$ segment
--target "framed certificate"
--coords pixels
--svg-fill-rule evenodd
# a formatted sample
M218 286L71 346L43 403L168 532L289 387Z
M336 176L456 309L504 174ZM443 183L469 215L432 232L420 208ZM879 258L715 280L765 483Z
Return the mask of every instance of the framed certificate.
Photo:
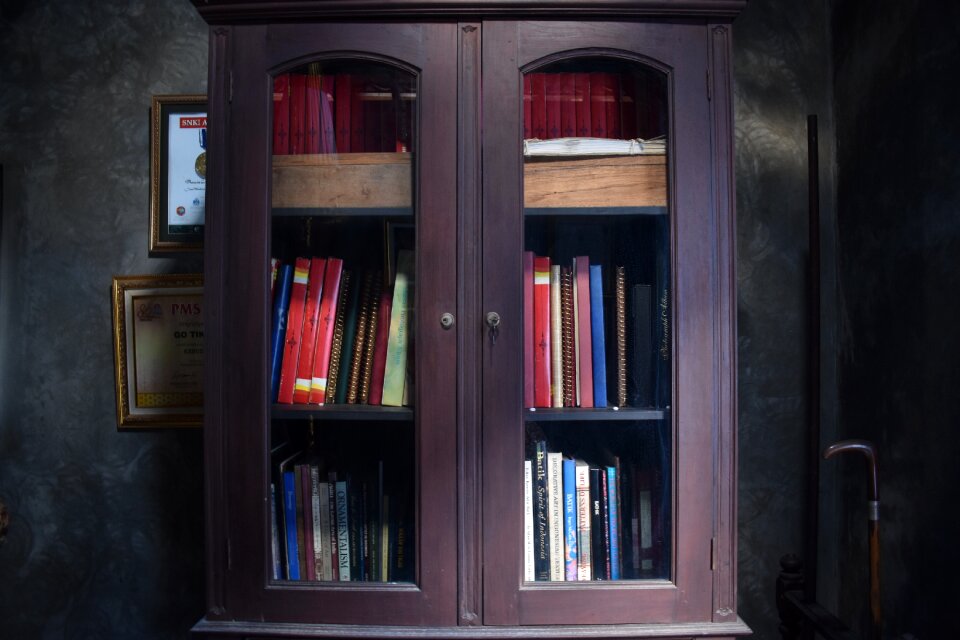
M151 174L150 241L150 253L197 251L202 249L205 209L207 125L206 95L159 95L153 97L151 108Z
M204 341L202 276L198 274L182 275L114 276L112 292L117 411L118 427L122 429L166 426L193 427L202 425Z

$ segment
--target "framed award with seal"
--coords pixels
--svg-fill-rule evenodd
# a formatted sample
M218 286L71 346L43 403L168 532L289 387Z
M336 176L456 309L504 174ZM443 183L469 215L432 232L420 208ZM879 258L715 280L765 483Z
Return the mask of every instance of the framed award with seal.
M113 327L115 362L117 419L119 429L167 427L194 427L202 425L204 342L202 275L198 274L172 275L114 276L112 287Z
M205 210L207 125L207 99L205 95L153 95L151 107L151 184L149 253L198 251L202 249Z

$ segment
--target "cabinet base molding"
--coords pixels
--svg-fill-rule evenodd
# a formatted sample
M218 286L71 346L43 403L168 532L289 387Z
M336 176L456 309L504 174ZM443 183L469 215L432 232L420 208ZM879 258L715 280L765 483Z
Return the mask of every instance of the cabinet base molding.
M485 627L476 626L442 627L340 625L322 625L287 623L221 621L204 619L191 629L196 638L329 638L360 639L435 639L482 640L550 638L590 638L595 640L641 638L652 640L660 639L683 640L708 637L717 640L729 640L752 633L749 628L739 617L735 622L623 625L532 626L516 627L507 626Z

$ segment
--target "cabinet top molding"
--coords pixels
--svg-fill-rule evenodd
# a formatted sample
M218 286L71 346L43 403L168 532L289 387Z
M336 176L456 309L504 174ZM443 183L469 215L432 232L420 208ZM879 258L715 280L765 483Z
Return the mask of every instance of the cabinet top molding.
M746 0L486 0L203 0L191 0L203 18L210 24L226 24L289 21L307 19L370 19L494 17L574 18L583 17L711 17L725 19L733 19L746 4Z

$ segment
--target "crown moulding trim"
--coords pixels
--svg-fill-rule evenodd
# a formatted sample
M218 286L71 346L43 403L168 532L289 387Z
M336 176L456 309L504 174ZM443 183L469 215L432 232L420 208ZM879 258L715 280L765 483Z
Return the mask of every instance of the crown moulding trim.
M534 17L545 18L586 17L701 17L733 19L743 8L748 0L559 0L546 1L526 0L305 0L192 0L199 13L210 24L273 22L309 19L372 19L490 17Z

